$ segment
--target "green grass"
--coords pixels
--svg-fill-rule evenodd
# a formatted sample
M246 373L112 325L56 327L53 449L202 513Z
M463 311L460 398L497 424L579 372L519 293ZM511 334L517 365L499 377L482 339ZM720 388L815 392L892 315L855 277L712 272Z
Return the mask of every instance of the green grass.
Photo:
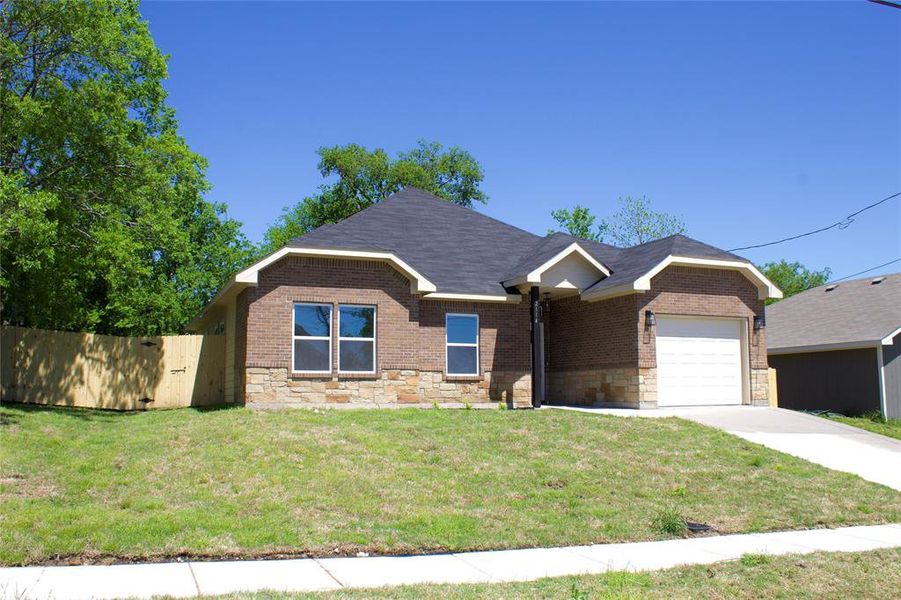
M218 600L415 600L458 600L528 598L575 600L655 598L659 599L682 598L745 599L774 598L801 599L890 598L901 589L901 548L858 553L822 553L794 556L764 557L753 555L747 560L681 568L645 573L610 572L605 574L542 579L532 582L497 584L425 585L363 590L346 590L305 594L266 592L214 597Z
M428 552L563 545L668 538L672 533L660 515L708 523L724 533L901 521L901 493L764 448L721 432L679 419L618 418L559 411L372 410L256 412L244 409L154 411L130 414L4 405L0 410L0 564L28 564L63 559L144 558L179 555L228 556Z
M855 417L837 416L830 415L826 418L879 434L897 439L901 439L901 419L884 420L880 415Z

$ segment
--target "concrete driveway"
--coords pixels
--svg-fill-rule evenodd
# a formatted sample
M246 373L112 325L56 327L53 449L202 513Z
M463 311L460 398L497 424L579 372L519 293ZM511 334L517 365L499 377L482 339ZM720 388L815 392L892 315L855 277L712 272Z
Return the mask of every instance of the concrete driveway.
M865 479L901 490L901 441L823 418L785 409L736 406L675 409L666 409L677 416L720 429L748 440L822 465L832 469L853 473Z
M583 409L587 412L644 417L679 417L717 428L756 443L830 468L855 474L866 479L901 491L901 441L815 416L784 409L741 406L668 408L659 410L631 411L612 409Z

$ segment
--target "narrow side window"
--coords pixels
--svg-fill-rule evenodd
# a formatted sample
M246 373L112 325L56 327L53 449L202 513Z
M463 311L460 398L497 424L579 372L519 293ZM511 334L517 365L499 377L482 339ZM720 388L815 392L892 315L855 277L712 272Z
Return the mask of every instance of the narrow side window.
M298 303L294 305L293 318L293 356L292 367L294 372L307 373L331 373L332 342L331 331L332 306L327 304Z
M478 315L470 314L458 314L448 313L446 317L446 374L451 375L461 375L474 376L479 375L479 322Z

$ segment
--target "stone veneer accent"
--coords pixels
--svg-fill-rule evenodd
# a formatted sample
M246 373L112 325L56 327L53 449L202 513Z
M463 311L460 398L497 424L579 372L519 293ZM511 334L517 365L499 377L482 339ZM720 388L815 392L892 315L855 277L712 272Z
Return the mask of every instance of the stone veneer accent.
M756 406L769 406L769 374L767 368L759 369L756 368L751 370L751 405Z
M270 408L294 406L313 407L374 407L407 406L430 407L437 404L448 407L481 406L496 406L501 402L510 407L531 406L531 375L526 372L505 372L487 373L479 380L447 380L442 372L410 370L387 370L374 377L334 378L291 377L285 368L251 368L246 369L246 396L248 405L255 408Z
M555 403L573 404L577 405L637 408L656 408L656 369L640 369L633 367L614 367L552 372L548 374L549 387L554 391L552 399Z

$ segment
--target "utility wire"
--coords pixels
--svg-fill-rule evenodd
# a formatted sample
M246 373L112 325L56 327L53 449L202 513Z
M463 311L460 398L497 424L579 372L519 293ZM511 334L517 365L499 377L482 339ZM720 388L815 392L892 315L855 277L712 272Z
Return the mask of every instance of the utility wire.
M853 223L855 217L875 207L901 195L901 191L863 208L849 215L842 220L827 226L812 231L770 242L742 247L730 249L729 252L766 247L798 239L826 231L834 228L845 229Z
M871 2L894 8L901 9L901 3L888 0L868 0Z
M858 276L883 267L899 262L901 262L901 257L896 259L876 266L841 278L835 279L827 283L835 283Z

